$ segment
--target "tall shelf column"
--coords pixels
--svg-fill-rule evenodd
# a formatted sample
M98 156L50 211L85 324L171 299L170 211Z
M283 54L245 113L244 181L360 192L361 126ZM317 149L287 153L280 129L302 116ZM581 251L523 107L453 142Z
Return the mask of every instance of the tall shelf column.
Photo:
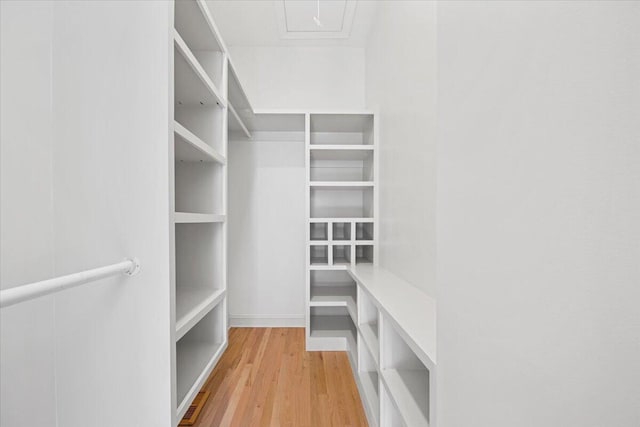
M170 125L170 179L169 186L171 205L171 329L172 337L171 364L173 425L177 425L215 366L227 345L227 222L228 54L206 4L203 0L180 0L174 2L174 19L172 35L173 65L172 69L173 97L170 103L173 115Z

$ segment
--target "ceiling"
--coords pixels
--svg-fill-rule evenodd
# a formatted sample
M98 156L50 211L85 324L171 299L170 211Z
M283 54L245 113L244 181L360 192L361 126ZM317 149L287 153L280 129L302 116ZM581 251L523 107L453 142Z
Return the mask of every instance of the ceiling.
M364 47L371 27L375 18L377 6L376 1L362 0L320 0L318 21L318 0L207 0L209 7L227 45L232 46L317 46L338 45L356 47Z

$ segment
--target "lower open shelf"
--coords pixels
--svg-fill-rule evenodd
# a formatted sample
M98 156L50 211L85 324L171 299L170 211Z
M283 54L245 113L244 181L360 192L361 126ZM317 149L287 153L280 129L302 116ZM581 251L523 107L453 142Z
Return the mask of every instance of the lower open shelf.
M180 285L180 289L176 293L176 339L179 340L192 327L214 307L218 304L225 295L225 291L221 289L214 289L204 286L194 286Z
M354 321L357 321L356 292L355 285L338 286L330 284L326 285L317 284L311 286L311 292L310 307L332 307L346 307L349 314Z
M413 370L387 369L382 371L382 378L397 409L404 422L408 426L425 427L429 426L428 415L428 390L429 384L428 371L424 370Z
M310 307L311 316L310 319L310 332L309 341L307 347L309 351L319 350L330 351L352 351L355 355L356 349L356 327L351 317L348 313L346 307Z
M222 301L207 314L176 343L176 395L178 404L177 413L177 419L181 419L189 405L209 375L226 346L224 313L224 302Z

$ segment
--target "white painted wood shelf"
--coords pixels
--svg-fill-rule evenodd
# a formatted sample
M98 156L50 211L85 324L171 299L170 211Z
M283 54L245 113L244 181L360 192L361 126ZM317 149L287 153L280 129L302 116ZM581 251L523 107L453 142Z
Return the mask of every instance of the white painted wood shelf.
M388 370L382 370L382 378L383 382L387 388L392 401L397 408L400 415L407 426L425 427L429 426L426 410L428 399L428 381L427 374L422 371L386 369Z
M252 138L252 135L245 124L242 119L239 115L231 102L228 103L229 112L232 114L229 114L229 130L232 132L240 132L250 139Z
M221 342L217 343L203 342L195 342L183 343L179 345L178 352L185 354L187 356L178 357L177 368L176 368L179 373L177 385L177 393L179 404L177 411L177 418L181 420L187 410L215 366L226 347L226 343Z
M179 340L206 315L215 307L220 303L225 296L227 290L221 289L212 289L207 286L192 286L181 284L176 292L176 339Z
M196 223L221 223L226 221L226 215L218 214L207 214L197 213L179 212L175 212L174 217L175 223L181 224Z
M374 186L374 181L311 181L310 184L311 187L318 187L334 189L354 189L370 187Z
M174 122L175 144L175 160L186 162L216 162L220 164L226 164L226 158L215 149L203 141L175 120Z
M222 108L226 108L226 101L207 73L179 34L175 29L174 34L175 53L174 58L175 88L175 94L176 100L179 105L190 106L217 106Z

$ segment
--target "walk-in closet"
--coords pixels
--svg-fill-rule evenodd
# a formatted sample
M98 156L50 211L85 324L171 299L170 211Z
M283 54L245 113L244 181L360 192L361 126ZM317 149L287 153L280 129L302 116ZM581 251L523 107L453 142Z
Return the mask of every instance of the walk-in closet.
M366 427L636 427L640 426L640 320L637 307L640 289L640 1L263 0L0 0L0 427Z

